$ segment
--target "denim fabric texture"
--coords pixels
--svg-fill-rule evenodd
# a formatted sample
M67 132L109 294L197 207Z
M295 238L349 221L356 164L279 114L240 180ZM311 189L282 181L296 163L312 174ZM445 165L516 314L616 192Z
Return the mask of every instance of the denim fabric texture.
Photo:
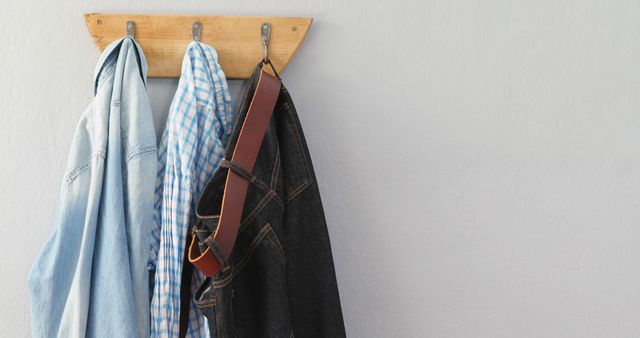
M198 305L208 319L211 337L344 337L345 333L329 238L315 174L296 110L287 89L283 85L253 170L239 232L233 252L229 260L223 263L223 270L215 276L205 279L195 296ZM202 243L214 232L217 225L227 172L227 168L219 167L201 195L196 210L198 218L193 230ZM225 152L225 160L230 160L257 83L260 67L258 66L248 83L233 131Z
M33 264L28 281L33 337L149 337L149 283L146 268L149 257L149 226L152 217L156 166L156 138L151 111L145 87L147 66L144 54L136 42L129 38L122 38L109 45L101 56L96 69L93 100L82 115L73 139L61 193L58 215L49 238Z
M158 169L155 194L155 211L153 216L149 270L155 273L151 311L151 337L178 337L180 325L181 299L181 278L188 227L195 219L195 203L206 183L212 176L224 154L224 146L231 132L234 118L226 77L219 64L216 52L211 46L197 42L190 42L184 57L179 84L171 105L158 153ZM209 337L206 319L192 301L189 311L189 325L186 336L192 338ZM197 285L205 278L195 269L192 277L193 285Z

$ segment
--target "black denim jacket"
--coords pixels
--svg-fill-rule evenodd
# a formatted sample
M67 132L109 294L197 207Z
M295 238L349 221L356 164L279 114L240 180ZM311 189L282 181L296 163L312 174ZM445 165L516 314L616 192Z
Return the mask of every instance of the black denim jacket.
M253 178L248 191L239 232L233 252L228 262L223 262L223 271L206 280L195 295L196 303L208 319L211 337L344 337L345 333L329 238L317 183L307 146L295 108L287 89L282 85L279 96L252 173ZM196 208L198 222L194 228L194 233L202 241L214 231L217 225L227 172L227 168L220 167L204 189ZM226 148L225 159L230 160L257 83L260 67L259 65L248 82L233 133Z

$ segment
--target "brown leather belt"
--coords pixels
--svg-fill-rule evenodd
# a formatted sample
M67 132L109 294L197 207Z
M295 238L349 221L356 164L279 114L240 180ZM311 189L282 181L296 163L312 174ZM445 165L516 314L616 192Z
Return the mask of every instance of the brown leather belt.
M235 171L231 170L231 166L251 174L277 100L280 92L281 83L280 79L269 74L262 68L258 81L255 93L249 107L234 150L226 179L219 220L215 232L211 235L222 255L215 256L209 245L204 252L200 252L198 241L198 236L193 235L189 250L189 261L207 276L213 276L219 272L223 263L220 259L228 260L231 255L239 229L249 183L245 178Z

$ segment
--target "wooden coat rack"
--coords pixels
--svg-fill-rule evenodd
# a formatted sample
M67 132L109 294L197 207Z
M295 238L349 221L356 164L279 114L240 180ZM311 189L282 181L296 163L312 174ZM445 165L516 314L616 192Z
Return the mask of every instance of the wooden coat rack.
M312 22L312 18L227 16L190 16L87 13L85 19L90 33L96 45L101 52L113 41L127 34L127 22L135 23L135 40L141 45L147 59L149 77L169 78L180 76L182 62L187 45L196 38L214 47L218 54L220 64L228 79L247 79L258 62L263 58L264 50L261 39L261 28L264 22L270 24L270 37L268 43L268 56L278 73L286 67L306 36Z

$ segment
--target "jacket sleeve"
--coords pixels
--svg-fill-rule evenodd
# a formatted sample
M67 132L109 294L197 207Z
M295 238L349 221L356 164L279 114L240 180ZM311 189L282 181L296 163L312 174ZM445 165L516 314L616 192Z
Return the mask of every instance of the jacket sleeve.
M295 195L287 198L283 220L283 244L286 255L287 279L289 298L292 313L294 333L296 337L330 337L334 338L346 336L328 231L318 186L306 143L297 115L290 111L291 128L297 129L297 140L307 173L307 179L306 186L300 186Z
M294 330L296 337L345 337L345 332L329 237L317 184L315 179L309 186L287 205L284 218L286 233L285 244L287 256L296 258L287 260L287 279Z

